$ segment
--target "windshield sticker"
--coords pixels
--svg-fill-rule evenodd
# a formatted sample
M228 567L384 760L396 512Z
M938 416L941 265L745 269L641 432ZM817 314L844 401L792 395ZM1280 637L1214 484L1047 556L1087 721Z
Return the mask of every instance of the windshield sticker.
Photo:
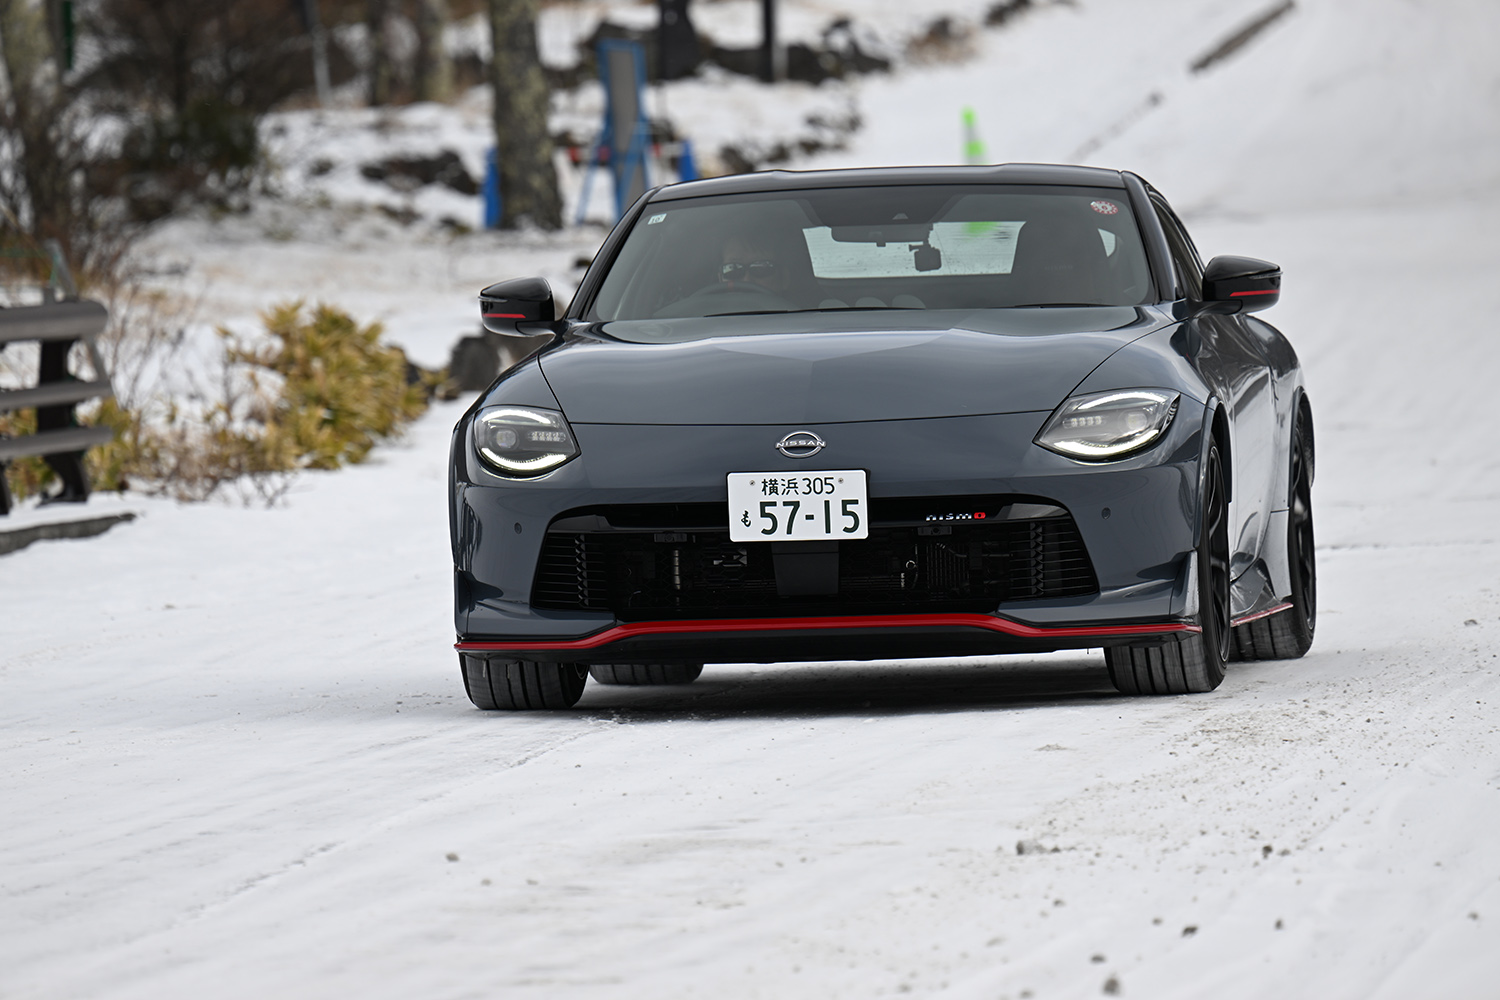
M1097 213L1105 215L1114 215L1118 213L1119 208L1115 203L1105 200L1095 200L1090 203L1090 207Z
M666 213L654 215L649 219L647 225L654 225L661 222L666 218Z

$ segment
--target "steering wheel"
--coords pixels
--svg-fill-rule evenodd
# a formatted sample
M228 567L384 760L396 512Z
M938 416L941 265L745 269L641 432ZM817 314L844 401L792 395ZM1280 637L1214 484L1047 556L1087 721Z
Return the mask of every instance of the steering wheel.
M778 293L752 283L737 283L715 282L700 288L686 297L659 311L656 315L662 318L687 317L720 310L715 307L729 307L721 311L795 311L795 305Z
M693 298L737 294L748 294L777 302L791 309L793 305L777 292L751 282L715 282L704 286L691 294L688 298Z

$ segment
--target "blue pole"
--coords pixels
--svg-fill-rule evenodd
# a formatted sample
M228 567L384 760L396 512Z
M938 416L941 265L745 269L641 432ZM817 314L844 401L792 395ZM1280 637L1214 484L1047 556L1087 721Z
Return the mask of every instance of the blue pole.
M485 178L482 190L483 204L483 226L487 229L494 229L499 227L502 215L503 202L500 187L498 163L498 152L496 147L491 147L487 154Z

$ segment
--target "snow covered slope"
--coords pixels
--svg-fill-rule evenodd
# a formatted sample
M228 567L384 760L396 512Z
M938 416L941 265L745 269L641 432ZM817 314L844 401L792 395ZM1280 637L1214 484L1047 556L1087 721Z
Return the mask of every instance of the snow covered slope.
M649 692L590 687L576 712L546 717L479 714L463 699L451 650L443 470L456 403L443 405L362 468L305 477L279 510L129 501L144 516L92 541L39 543L0 562L0 997L71 997L954 997L1491 998L1500 970L1500 530L1500 476L1489 405L1500 364L1490 291L1500 222L1497 15L1492 4L1306 1L1233 58L1197 76L1186 65L1268 4L1086 0L1039 10L986 41L978 62L859 83L867 128L847 162L905 161L957 145L957 107L974 103L993 157L1059 159L1093 144L1090 161L1138 169L1192 213L1202 251L1267 256L1286 268L1286 294L1268 318L1289 332L1306 362L1319 435L1320 629L1303 661L1236 665L1213 695L1133 701L1112 695L1098 654L862 664L712 665L693 687ZM397 329L435 338L419 317L471 308L463 282L494 265L565 266L579 237L527 248L486 236L486 261L389 242L344 256L335 244L237 242L243 309L325 272L341 294L398 297L402 262L434 277ZM1111 134L1153 90L1161 101Z

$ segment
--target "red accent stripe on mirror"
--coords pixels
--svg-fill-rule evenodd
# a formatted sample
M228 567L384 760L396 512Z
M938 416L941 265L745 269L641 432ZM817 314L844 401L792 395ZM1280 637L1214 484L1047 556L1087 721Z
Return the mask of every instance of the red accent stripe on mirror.
M1270 295L1279 294L1279 289L1271 289L1269 290L1248 290L1231 293L1231 297L1238 297L1262 295Z
M484 313L483 318L495 319L498 318L509 319L525 319L525 314L499 313Z
M614 642L642 636L693 633L815 630L850 628L966 627L988 630L1023 638L1044 638L1107 637L1202 632L1199 626L1186 623L1168 623L1143 625L1038 627L990 615L956 613L923 615L669 621L630 623L614 626L591 636L573 640L508 641L500 642L472 641L455 643L455 650L470 651L592 649Z

